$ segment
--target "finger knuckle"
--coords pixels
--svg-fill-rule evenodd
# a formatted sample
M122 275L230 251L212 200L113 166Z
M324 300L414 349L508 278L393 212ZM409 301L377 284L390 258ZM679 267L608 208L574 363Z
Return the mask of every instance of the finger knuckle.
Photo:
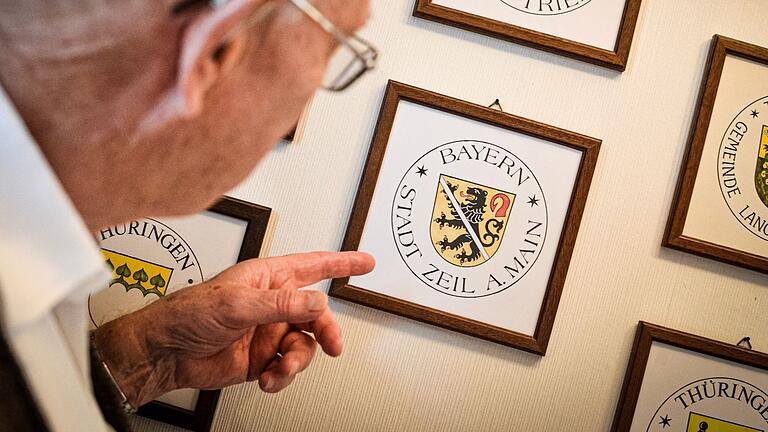
M215 315L235 320L239 318L244 305L247 304L248 299L243 290L241 289L228 289L222 286L221 288L225 292L217 292L216 295L208 296L208 298L216 298L213 303L215 310L209 311Z
M287 290L278 290L275 299L275 308L277 312L281 314L286 315L290 314L292 310L295 297L295 292Z

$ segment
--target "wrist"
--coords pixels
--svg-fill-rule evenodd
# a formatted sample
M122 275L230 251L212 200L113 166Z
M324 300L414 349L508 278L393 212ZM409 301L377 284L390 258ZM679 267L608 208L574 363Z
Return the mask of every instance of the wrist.
M151 351L143 333L135 330L135 317L141 312L136 312L105 324L95 330L93 341L95 347L108 369L119 389L125 396L129 404L134 407L138 407L173 389L173 374L169 367L170 363Z

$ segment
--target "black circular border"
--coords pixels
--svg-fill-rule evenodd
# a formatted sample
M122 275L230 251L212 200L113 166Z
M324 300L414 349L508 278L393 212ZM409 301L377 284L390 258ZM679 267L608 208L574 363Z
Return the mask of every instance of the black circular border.
M592 2L592 0L588 0L577 7L570 9L566 11L550 14L533 13L519 8L508 3L504 0L499 0L504 4L516 10L530 15L539 16L557 16L562 15L573 12Z
M737 221L751 234L763 241L768 241L768 240L756 234L738 218L731 207L728 203L728 200L723 191L721 182L719 177L720 169L719 165L720 159L719 154L720 156L723 146L723 142L731 127L740 116L751 107L763 99L768 98L768 96L763 96L750 103L737 114L731 121L723 134L718 150L718 156L715 161L716 165L715 173L718 175L718 185L727 207Z
M669 395L656 410L651 418L645 432L649 432L661 408L668 402L670 398L683 389L695 383L709 380L722 379L731 380L750 385L752 387L760 391L768 397L768 393L756 386L746 381L735 378L729 377L709 377L695 380L689 383L682 386Z
M472 142L485 144L499 148L512 155L526 167L532 175L542 193L542 199L544 203L546 228L541 249L535 260L524 273L508 286L493 293L473 297L454 295L441 291L429 285L420 278L407 263L398 246L392 219L392 214L397 198L397 189L391 205L389 217L390 223L390 229L393 235L393 240L397 251L401 259L409 270L418 280L429 288L448 296L465 299L478 299L498 294L513 286L526 275L535 264L540 256L547 238L549 224L548 215L548 207L546 203L546 197L540 183L534 173L526 163L514 153L503 147L497 144L479 140L454 140L434 147L423 154L409 167L399 181L398 186L400 186L405 178L420 160L430 153L441 147L458 143Z
M165 224L155 219L151 218L144 218L142 219L150 220L165 227L175 234L178 238L182 240L188 248L189 252L191 252L193 256L195 261L198 265L198 269L201 277L199 283L205 282L203 275L202 268L198 259L195 253L192 249L187 241L178 233L173 229ZM91 306L91 300L92 294L89 294L87 303L88 309L88 314L92 324L97 328L99 328L94 319L92 315ZM159 297L158 300L161 298L163 297Z

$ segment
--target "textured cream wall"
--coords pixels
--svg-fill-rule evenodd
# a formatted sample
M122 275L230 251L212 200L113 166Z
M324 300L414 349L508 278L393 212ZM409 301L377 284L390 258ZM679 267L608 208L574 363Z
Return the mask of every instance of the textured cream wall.
M225 389L214 424L215 431L436 431L607 431L610 427L637 323L641 319L733 343L750 334L757 350L768 351L768 283L764 275L660 247L712 34L719 33L768 47L768 0L644 0L628 68L623 74L411 17L413 0L373 0L373 17L364 34L383 51L381 67L361 84L339 96L320 94L314 100L299 144L279 147L233 195L274 208L275 228L270 255L316 249L337 250L341 243L387 79L391 78L484 105L499 97L508 112L604 139L602 150L547 355L542 358L349 303L332 300L332 306L343 328L347 351L335 361L322 356L286 391L278 395L263 395L254 384ZM176 431L170 427L140 419L134 421L137 431Z

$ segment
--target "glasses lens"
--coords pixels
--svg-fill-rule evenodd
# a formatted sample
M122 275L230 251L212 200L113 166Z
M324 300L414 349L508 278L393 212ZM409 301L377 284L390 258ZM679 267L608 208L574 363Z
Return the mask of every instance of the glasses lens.
M365 64L352 50L345 46L339 46L329 61L323 80L323 87L330 89L342 88L347 86L359 76L365 68Z

